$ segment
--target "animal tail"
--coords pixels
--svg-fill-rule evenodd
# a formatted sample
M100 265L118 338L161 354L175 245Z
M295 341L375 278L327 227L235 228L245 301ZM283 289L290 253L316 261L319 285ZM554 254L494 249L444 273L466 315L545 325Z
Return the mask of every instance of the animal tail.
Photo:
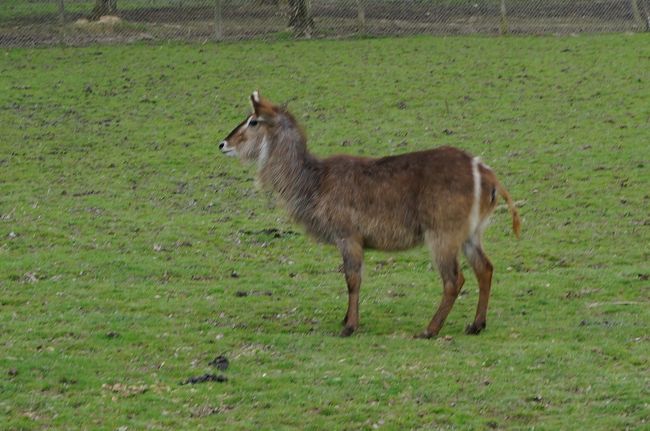
M521 226L521 220L518 211L513 202L507 190L497 181L497 190L500 196L505 200L511 214L512 218L512 228L514 233L517 238L520 238Z

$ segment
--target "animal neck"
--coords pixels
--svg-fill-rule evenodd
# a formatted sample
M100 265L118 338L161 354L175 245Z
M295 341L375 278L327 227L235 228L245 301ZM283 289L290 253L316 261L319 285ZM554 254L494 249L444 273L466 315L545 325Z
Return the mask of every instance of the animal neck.
M310 217L321 178L322 164L320 160L309 153L306 144L306 136L291 117L283 117L279 119L277 128L267 137L262 149L258 171L259 180L263 186L276 192L284 202L292 216L299 221L306 222Z

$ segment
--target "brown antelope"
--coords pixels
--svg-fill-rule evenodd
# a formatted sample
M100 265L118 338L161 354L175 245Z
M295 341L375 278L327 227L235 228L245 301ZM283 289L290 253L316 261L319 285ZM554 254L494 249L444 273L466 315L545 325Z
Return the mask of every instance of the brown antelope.
M508 193L498 181L492 170L478 159L459 149L447 147L375 159L342 155L321 159L314 156L307 150L305 133L295 119L286 109L273 104L255 91L251 96L253 113L238 125L219 145L219 150L226 155L257 163L258 179L263 186L276 192L284 203L293 219L303 225L316 240L337 246L343 258L343 268L348 289L348 305L341 336L350 336L359 326L358 308L364 249L389 250L402 250L426 243L443 280L443 298L427 328L418 337L429 338L438 334L464 283L458 260L458 253L462 249L478 280L479 298L475 319L466 329L467 334L477 334L486 327L486 317L493 267L481 246L481 236L496 205L497 193L505 199L512 216L512 227L518 238L520 229L520 217Z

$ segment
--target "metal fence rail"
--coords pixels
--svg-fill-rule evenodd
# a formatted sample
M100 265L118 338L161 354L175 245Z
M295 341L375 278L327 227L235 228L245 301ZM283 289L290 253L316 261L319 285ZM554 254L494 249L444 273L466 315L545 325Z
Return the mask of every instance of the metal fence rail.
M467 34L542 34L591 32L650 31L650 0L250 0L3 0L0 9L0 46L83 45L91 43L117 43L138 40L237 40L254 38L267 39L322 37L348 37L358 35Z

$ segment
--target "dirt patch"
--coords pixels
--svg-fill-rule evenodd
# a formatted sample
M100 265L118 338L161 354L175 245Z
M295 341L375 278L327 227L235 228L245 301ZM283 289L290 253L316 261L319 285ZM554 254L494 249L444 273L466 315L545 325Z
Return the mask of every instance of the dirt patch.
M122 22L121 18L116 16L112 16L106 15L107 16L102 16L96 21L92 21L86 18L81 18L75 21L73 25L77 27L98 26L113 26L118 24Z
M242 230L238 233L249 236L253 236L257 237L260 236L264 237L264 236L278 239L297 235L297 232L291 230L285 231L280 230L276 228L264 228L266 229L255 230L257 231L246 230Z
M130 397L144 393L149 390L149 386L145 384L135 385L130 385L119 383L113 384L103 384L102 388L108 391L116 394L122 397Z

